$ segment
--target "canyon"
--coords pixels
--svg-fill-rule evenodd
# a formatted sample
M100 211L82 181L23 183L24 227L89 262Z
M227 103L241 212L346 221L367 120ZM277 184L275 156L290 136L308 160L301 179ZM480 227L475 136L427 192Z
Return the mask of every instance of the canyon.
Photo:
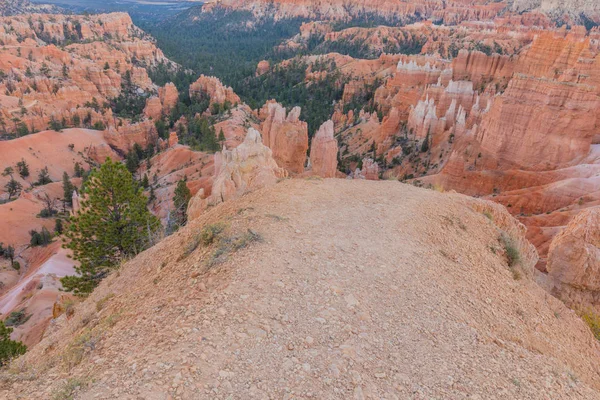
M377 398L433 397L572 398L598 398L600 343L584 321L600 314L599 282L600 172L600 9L595 2L542 0L361 1L218 0L199 7L199 14L223 18L227 40L240 41L256 27L274 35L287 22L299 29L259 55L250 68L241 65L235 81L210 75L213 68L193 71L183 60L165 56L158 40L136 26L128 14L68 15L55 8L12 1L0 17L0 172L0 244L14 248L14 259L0 256L0 312L3 317L24 316L10 337L27 345L29 351L0 372L0 391L23 398L50 398L74 385L73 398L244 398L248 397ZM77 265L55 224L67 221L85 195L85 179L108 158L124 162L165 228L163 237L110 275L86 298L63 292L60 281ZM173 226L175 188L183 182L189 191L186 226ZM34 232L51 231L50 243L34 244ZM66 177L77 189L68 202L61 181ZM204 240L208 228L217 242ZM494 378L479 372L485 366Z

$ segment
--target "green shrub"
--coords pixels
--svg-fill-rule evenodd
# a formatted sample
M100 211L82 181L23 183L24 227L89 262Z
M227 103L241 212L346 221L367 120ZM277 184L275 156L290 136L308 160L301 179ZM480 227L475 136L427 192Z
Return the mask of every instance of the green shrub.
M20 355L25 353L27 349L25 345L20 342L10 340L10 335L14 329L10 327L7 327L3 321L0 321L0 366L3 366L13 358Z
M505 233L503 233L500 238L500 240L504 246L508 262L508 267L513 267L520 263L521 259L521 256L519 251L515 244L513 239Z
M596 314L590 310L586 310L580 313L582 320L588 325L594 336L598 340L600 340L600 316Z
M209 245L213 243L224 230L225 228L224 224L220 223L216 223L204 227L200 234L200 240L203 245Z
M31 317L31 315L27 316L24 309L23 309L19 311L13 311L9 316L4 322L7 327L14 327L22 325Z

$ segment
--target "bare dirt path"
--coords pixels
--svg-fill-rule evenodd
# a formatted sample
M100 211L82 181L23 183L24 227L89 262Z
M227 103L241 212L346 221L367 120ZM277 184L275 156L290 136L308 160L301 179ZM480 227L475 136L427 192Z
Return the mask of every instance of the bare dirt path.
M137 257L109 279L78 309L73 320L58 319L56 329L21 361L21 376L33 377L32 381L5 378L4 388L16 398L46 398L76 381L82 385L73 397L89 399L595 399L600 398L600 347L581 320L527 277L516 280L507 266L495 223L470 207L476 201L460 195L443 194L393 182L287 180L274 187L216 207L187 228ZM203 226L217 222L226 223L228 236L250 229L264 237L207 271L215 246L201 246L185 257L187 247ZM93 345L84 347L77 362L70 362L77 342L94 338Z

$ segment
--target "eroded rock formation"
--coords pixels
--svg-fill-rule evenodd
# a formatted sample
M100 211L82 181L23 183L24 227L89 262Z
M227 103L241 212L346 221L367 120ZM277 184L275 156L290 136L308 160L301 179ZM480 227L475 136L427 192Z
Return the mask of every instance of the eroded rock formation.
M215 154L215 165L214 178L211 193L208 198L203 199L204 191L200 191L190 202L188 210L188 217L192 220L200 215L207 205L213 205L237 198L252 190L273 185L280 179L287 176L287 172L278 166L273 157L271 149L264 145L260 133L251 127L247 133L244 142L232 150L225 150Z
M38 15L34 18L26 15L0 18L0 39L4 45L0 50L0 71L3 77L0 81L0 116L3 121L0 130L15 134L21 134L47 129L50 123L68 127L106 127L127 124L125 120L116 117L103 105L121 93L122 83L129 82L138 90L148 95L157 89L140 63L151 67L160 62L172 64L144 33L134 26L129 15L122 12L97 16ZM159 101L166 108L173 105L174 87L169 86L159 92ZM149 113L157 115L158 103L150 102Z
M197 81L191 84L189 89L190 97L194 98L198 96L205 95L209 97L211 105L216 103L221 105L227 101L232 105L234 105L241 102L240 98L233 90L233 89L222 84L218 78L201 75Z
M323 123L313 138L311 144L310 158L311 168L311 174L326 178L330 178L335 177L337 169L338 143L334 136L334 126L333 121L329 120Z
M286 115L286 109L278 103L274 102L268 102L261 111L261 116L265 119L261 126L261 130L263 135L263 143L271 149L275 160L279 166L285 169L290 173L299 174L303 172L308 148L308 128L307 123L299 120L301 111L300 107L295 107Z
M600 311L600 209L596 207L584 210L575 217L569 223L552 241L548 254L547 272L554 285L553 292L570 306L577 308L585 308L591 305Z

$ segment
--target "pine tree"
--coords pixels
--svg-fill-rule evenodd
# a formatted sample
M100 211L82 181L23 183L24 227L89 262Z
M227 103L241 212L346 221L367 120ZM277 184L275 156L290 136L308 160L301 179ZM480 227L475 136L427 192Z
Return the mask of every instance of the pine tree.
M11 177L9 181L5 186L6 191L9 195L9 200L14 196L19 193L22 189L22 185L17 181L13 178Z
M425 139L424 140L421 147L421 152L423 153L428 151L429 149L429 144L430 136L429 132L428 132Z
M61 279L64 289L79 294L86 294L91 292L105 275L125 258L135 255L150 245L152 237L160 228L160 221L146 209L146 199L134 183L132 175L123 164L108 159L99 169L93 172L87 182L80 213L72 219L66 234L69 241L66 247L73 251L74 258L82 263L76 270L80 276L68 276Z
M126 165L127 169L131 174L135 174L140 165L139 158L137 152L132 150L127 154L126 161Z
M156 196L154 191L154 187L152 186L150 186L150 191L148 200L148 204L152 203L155 199L156 201Z
M67 173L68 172L64 172L63 175L62 181L63 191L63 201L65 205L73 206L72 205L72 200L73 192L75 188L73 184L71 182Z
M52 181L49 175L48 169L49 168L45 167L39 172L38 177L38 181L35 183L38 185L45 185L52 182Z
M79 162L76 162L74 165L74 172L76 177L81 178L83 175L85 171L84 168L82 168Z
M15 254L15 250L13 246L11 245L10 245L5 249L4 250L4 257L10 260L11 266L14 262Z
M1 175L4 177L9 176L13 177L12 176L12 175L14 172L13 168L9 166L5 168Z
M20 342L11 340L10 336L14 328L6 327L4 321L0 320L0 366L3 366L13 358L17 356L21 355L25 353L27 349L25 345Z
M176 222L179 226L183 226L187 221L187 210L189 202L191 198L191 193L187 185L187 176L185 178L179 181L176 188L174 192L174 215Z
M62 234L64 229L62 219L58 218L57 218L55 222L55 226L54 230L55 234L60 235Z
M149 187L149 180L147 174L144 174L142 181L142 187L145 189Z
M24 179L30 175L28 165L24 159L23 159L17 163L17 168L19 172L19 175Z

